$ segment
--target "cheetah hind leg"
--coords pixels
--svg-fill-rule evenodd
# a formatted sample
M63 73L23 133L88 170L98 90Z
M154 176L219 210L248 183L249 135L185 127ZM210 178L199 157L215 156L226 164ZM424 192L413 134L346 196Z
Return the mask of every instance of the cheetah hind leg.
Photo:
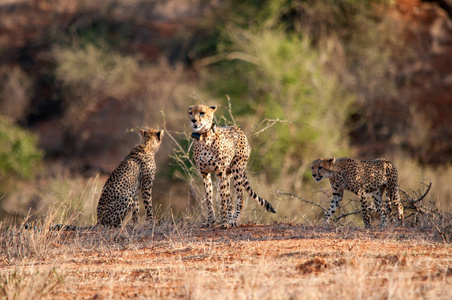
M132 208L132 220L131 218L132 223L137 224L138 224L139 209L139 205L138 201L135 201Z
M240 170L235 170L233 171L234 175L234 184L237 202L235 211L232 220L232 224L235 228L236 227L238 226L240 221L240 217L243 212L244 208L243 193L243 183L244 179L243 174Z
M395 205L397 209L397 221L395 221L396 217L392 216L397 226L404 226L404 221L403 206L401 203L399 191L398 186L389 186L387 192L387 206L390 207L393 205Z
M121 201L111 201L101 208L102 207L98 206L97 213L97 224L101 225L107 228L121 228L121 223L124 218L125 208L117 208L119 202L124 203Z
M382 228L386 227L387 223L387 218L385 213L385 209L383 205L382 195L383 195L384 190L384 186L383 186L372 194L372 198L374 199L378 214L380 215L381 222L380 227Z

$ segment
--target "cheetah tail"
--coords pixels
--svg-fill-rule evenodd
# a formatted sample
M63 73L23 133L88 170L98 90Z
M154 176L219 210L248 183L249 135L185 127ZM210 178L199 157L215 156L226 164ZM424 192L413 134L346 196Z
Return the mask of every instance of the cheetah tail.
M245 174L244 182L244 186L250 197L254 199L258 205L263 206L264 206L267 211L272 213L276 213L276 211L269 202L259 196L254 192L249 184L249 183L247 178Z
M81 226L71 225L57 224L49 227L49 231L84 231L95 230L97 225L83 227ZM40 228L35 226L31 226L28 224L24 224L24 229L28 230L32 230L40 232L42 231L42 228Z
M72 225L57 224L55 225L50 227L49 230L52 231L86 231L93 230L94 228L94 226L88 226L84 227L80 226Z

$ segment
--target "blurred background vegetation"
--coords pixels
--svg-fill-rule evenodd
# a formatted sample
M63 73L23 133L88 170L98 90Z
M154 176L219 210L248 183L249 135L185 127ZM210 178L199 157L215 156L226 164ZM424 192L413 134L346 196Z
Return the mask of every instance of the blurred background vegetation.
M422 189L423 183L434 182L428 201L437 201L444 209L451 211L452 189L452 125L452 5L445 1L398 0L326 0L254 0L248 1L158 0L40 0L34 1L0 0L0 193L0 218L25 216L30 212L36 217L65 202L65 214L79 213L74 223L93 223L98 196L108 175L139 140L135 129L142 126L157 128L166 127L184 149L188 149L186 111L188 106L200 102L219 105L218 118L224 123L240 125L248 135L253 151L248 166L251 183L259 194L272 202L279 212L276 216L263 215L252 202L247 211L246 220L260 221L279 220L312 222L321 212L300 201L280 195L278 191L291 192L327 207L329 200L322 190L328 191L328 183L316 184L310 179L309 164L317 157L350 156L361 159L385 157L393 161L399 169L401 187L407 191ZM195 199L186 174L173 157L184 153L174 151L178 146L167 136L157 156L158 173L154 187L154 207L162 212L171 211L178 217L199 209L199 199Z

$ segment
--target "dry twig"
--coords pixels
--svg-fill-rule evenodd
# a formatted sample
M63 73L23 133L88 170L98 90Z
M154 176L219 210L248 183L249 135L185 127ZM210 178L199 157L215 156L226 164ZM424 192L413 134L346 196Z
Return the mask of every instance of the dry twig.
M435 203L434 208L425 207L421 202L426 196L430 190L431 186L430 182L425 192L422 194L418 190L414 193L419 196L415 199L406 192L400 189L400 191L404 196L402 202L405 211L413 210L414 208L415 211L409 215L404 218L406 219L414 215L415 219L419 214L425 214L438 217L436 218L443 220L447 219L450 220L452 219L452 215L446 212L442 212ZM312 201L307 200L294 194L278 191L278 194L288 196L295 198L319 208L325 213L326 209L319 204ZM331 219L334 222L339 222L340 220L353 215L357 215L362 212L360 206L355 207L353 204L354 209L353 211L349 211ZM339 207L348 207L351 203L360 202L356 199L350 199L346 204L342 203ZM331 198L329 194L325 190L321 189L319 192L323 193L325 195L329 198ZM375 207L371 204L368 208L369 211L376 211Z
M327 210L320 205L316 203L302 198L294 194L290 193L283 192L279 191L277 191L278 194L286 196L290 196L292 200L294 198L295 198L300 200L305 203L310 204L319 208L324 212Z

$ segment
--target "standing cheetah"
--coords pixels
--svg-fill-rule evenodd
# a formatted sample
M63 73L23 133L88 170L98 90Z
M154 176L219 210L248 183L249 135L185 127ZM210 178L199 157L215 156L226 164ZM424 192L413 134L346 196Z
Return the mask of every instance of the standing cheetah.
M250 155L251 150L246 137L242 130L237 127L216 127L213 121L214 113L218 107L214 106L209 106L202 105L190 106L188 110L188 116L193 130L192 137L194 140L193 147L194 159L204 181L205 196L208 213L207 220L207 226L214 225L214 212L212 204L212 191L211 172L215 173L218 177L220 181L221 210L222 228L229 228L237 226L244 206L242 188L245 188L249 195L260 205L265 207L268 212L277 213L270 203L258 196L250 187L246 174L246 164ZM229 183L232 175L234 179L234 187L236 192L237 204L234 214L232 216L232 203Z
M379 214L381 218L381 226L384 227L387 222L384 208L382 206L382 195L387 187L387 214L391 215L391 204L394 203L398 209L398 219L403 222L403 207L400 202L398 183L398 175L397 170L393 164L387 160L382 158L369 161L360 161L348 158L317 159L311 164L312 176L318 183L325 178L329 178L332 190L333 196L331 204L328 210L325 214L325 220L328 221L339 205L343 197L344 190L350 191L356 194L360 197L363 219L366 228L372 227L371 225L367 210L367 206L366 193L371 193L376 205Z

